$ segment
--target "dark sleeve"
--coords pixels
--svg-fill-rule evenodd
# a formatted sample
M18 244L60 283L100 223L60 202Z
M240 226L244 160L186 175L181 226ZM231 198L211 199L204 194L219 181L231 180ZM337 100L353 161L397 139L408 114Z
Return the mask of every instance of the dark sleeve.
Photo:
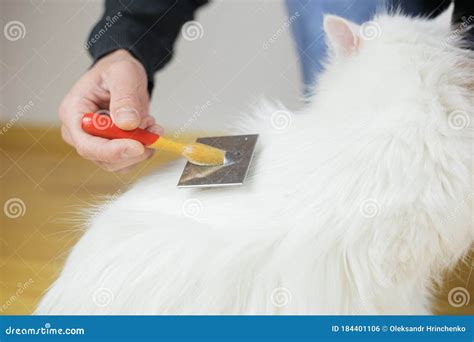
M453 24L455 25L455 29L457 28L464 36L470 48L474 50L474 0L454 0Z
M183 24L188 21L193 20L195 12L201 5L205 4L208 0L135 0L129 1L105 0L105 11L102 17L93 29L86 44L88 50L95 62L103 56L117 49L126 49L138 59L144 65L148 78L148 86L150 93L153 86L153 73L162 68L172 58L173 46Z
M474 0L392 0L391 3L394 8L400 8L408 14L416 16L425 16L430 18L434 18L443 12L449 7L451 3L454 3L454 10L452 20L453 30L462 34L471 49L474 49Z

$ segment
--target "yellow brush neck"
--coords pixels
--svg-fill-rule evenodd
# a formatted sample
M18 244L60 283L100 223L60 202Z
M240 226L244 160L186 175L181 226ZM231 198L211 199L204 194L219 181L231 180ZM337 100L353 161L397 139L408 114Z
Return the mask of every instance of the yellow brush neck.
M162 136L159 137L154 143L148 146L150 148L158 149L177 154L182 154L184 150L187 145L182 143L171 140Z
M150 147L181 155L186 158L190 162L199 165L204 165L208 166L221 165L225 162L225 158L226 152L220 149L199 143L186 144L162 137L161 137L152 144L147 147Z

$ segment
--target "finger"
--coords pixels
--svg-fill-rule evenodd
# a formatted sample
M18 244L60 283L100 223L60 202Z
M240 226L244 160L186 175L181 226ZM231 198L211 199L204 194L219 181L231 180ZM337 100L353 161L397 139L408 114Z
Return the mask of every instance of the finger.
M69 131L65 125L61 125L61 135L64 141L68 144L72 146L74 146L74 143L69 132Z
M145 149L143 145L135 140L127 139L117 139L109 140L89 135L82 130L81 123L83 113L90 111L95 111L94 105L87 102L80 98L76 99L72 98L65 101L67 105L61 105L60 112L61 119L68 132L70 138L78 153L83 157L90 160L96 160L106 162L117 162L138 156L144 153Z
M146 149L142 155L122 161L118 162L110 162L96 161L96 163L104 169L111 172L124 171L130 170L132 168L137 164L152 157L154 153L154 149Z
M110 93L110 112L113 120L116 125L121 128L127 130L135 129L140 125L143 118L148 117L148 106L149 98L147 88L147 79L142 67L133 61L125 60L117 62L110 66L108 70L104 73L104 82Z
M155 119L153 117L149 116L148 116L144 118L139 126L139 128L143 129L147 129L149 127L154 125L155 123Z
M153 133L160 135L164 135L164 128L157 124L153 124L147 128L147 130Z
M110 163L114 163L128 160L143 155L145 152L145 147L140 143L134 140L126 139L116 139L110 140L94 137L91 139L86 140L75 146L77 151L82 157L91 160L95 160Z

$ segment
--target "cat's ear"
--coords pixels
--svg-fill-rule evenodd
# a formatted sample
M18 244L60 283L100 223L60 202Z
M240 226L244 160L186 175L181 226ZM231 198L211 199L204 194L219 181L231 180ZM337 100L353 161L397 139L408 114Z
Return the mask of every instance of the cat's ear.
M332 15L326 15L324 18L324 29L331 47L338 54L348 56L357 52L361 45L360 26L354 23L348 21L340 17Z

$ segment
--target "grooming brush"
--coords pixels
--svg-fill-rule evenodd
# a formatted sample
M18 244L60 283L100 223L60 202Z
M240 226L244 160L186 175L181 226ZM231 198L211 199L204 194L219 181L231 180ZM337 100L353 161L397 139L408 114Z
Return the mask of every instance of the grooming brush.
M176 141L139 128L127 131L121 129L114 125L111 118L107 115L95 113L85 113L82 119L82 127L85 132L95 136L110 139L134 139L147 147L166 151L183 156L188 160L177 187L205 187L243 184L252 158L258 135L244 135L198 138L196 142L188 144Z

